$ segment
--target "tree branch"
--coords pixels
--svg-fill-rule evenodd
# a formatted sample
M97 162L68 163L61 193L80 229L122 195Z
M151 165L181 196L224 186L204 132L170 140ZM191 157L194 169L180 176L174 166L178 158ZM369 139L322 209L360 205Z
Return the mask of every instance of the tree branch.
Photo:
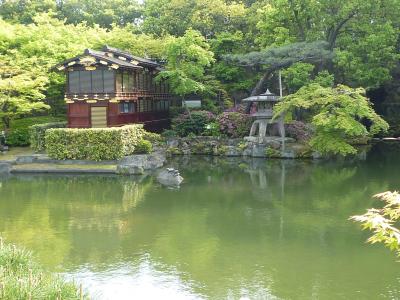
M328 30L328 35L327 40L329 44L329 49L332 50L335 46L336 40L343 26L355 16L357 12L357 9L354 9L354 10L350 12L348 16L340 22L339 23L335 28L330 28L330 30Z

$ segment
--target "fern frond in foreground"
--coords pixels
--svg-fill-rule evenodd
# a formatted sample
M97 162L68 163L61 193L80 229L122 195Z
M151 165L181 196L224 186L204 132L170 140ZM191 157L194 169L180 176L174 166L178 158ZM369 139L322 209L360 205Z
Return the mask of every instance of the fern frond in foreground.
M378 209L374 208L368 209L365 214L351 217L350 219L362 224L363 229L367 229L373 232L373 235L367 241L371 243L382 243L391 250L396 252L399 257L400 255L400 229L398 228L400 217L400 194L396 191L392 192L389 191L377 194L373 196L381 200L386 204L382 208Z

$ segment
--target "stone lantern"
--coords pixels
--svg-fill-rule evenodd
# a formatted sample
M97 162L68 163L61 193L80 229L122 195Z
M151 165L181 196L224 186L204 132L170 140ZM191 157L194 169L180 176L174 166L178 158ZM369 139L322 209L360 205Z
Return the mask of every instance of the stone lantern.
M266 92L257 96L251 96L242 100L245 103L251 103L251 105L255 105L255 113L250 112L252 116L256 117L256 119L253 123L251 128L249 137L244 138L247 140L255 142L264 143L268 141L267 131L268 125L277 124L280 137L284 140L285 138L284 119L283 115L272 121L273 115L273 108L276 103L282 98L272 93L267 89Z

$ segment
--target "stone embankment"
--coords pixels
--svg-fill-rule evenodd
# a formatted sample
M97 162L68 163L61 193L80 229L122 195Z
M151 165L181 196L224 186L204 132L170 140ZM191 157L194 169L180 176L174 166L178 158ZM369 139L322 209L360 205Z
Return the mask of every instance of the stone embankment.
M311 151L308 145L305 145L297 142L291 138L269 137L265 138L261 141L256 140L235 139L231 139L219 137L208 137L198 136L200 137L169 138L166 143L167 147L166 152L170 155L183 155L198 154L205 155L241 157L242 156L266 158L286 158L290 159L301 158L311 158L313 159L321 157L318 153Z
M132 175L143 174L154 170L163 166L166 160L164 152L159 151L149 154L142 154L127 156L120 160L103 161L73 160L58 160L50 159L47 155L43 154L21 155L12 160L0 160L0 175L5 175L23 173L62 173L85 174L111 174Z

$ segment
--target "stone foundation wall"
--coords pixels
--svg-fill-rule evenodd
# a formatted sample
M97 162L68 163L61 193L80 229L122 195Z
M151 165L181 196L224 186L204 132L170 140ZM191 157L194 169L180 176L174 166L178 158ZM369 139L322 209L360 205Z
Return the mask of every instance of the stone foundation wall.
M318 154L311 151L308 145L301 144L290 138L283 139L279 137L269 137L260 142L255 140L233 139L218 137L206 137L201 136L197 137L173 138L167 139L167 154L172 155L203 155L226 156L242 156L268 158L288 158L292 159L297 158L319 158Z

